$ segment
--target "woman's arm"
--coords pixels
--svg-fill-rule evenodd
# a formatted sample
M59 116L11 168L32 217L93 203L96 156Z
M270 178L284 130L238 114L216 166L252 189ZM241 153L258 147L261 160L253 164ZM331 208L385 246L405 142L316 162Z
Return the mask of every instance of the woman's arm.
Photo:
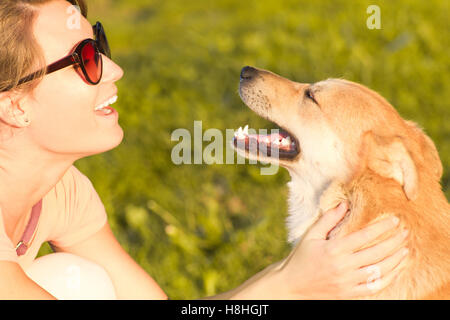
M233 290L211 297L206 299L310 299L355 298L374 294L389 284L399 271L404 254L402 248L404 237L400 234L383 241L372 247L359 251L355 251L395 227L397 223L391 218L385 219L357 232L351 234L341 239L326 240L327 233L344 217L347 207L345 203L335 209L328 211L309 231L287 258L269 266ZM92 261L103 267L111 277L119 299L167 299L166 295L158 285L122 248L114 236L107 222L102 229L89 239L68 248L57 248L57 250L74 254ZM373 268L377 270L381 278L378 282L367 285Z
M363 297L372 295L386 287L401 270L403 266L402 262L407 252L404 247L405 234L399 233L369 248L358 251L362 247L371 242L387 231L391 231L398 223L398 219L387 218L341 239L326 240L327 235L344 216L348 206L344 203L335 209L328 211L308 232L287 258L280 262L271 265L235 289L208 299L346 299Z

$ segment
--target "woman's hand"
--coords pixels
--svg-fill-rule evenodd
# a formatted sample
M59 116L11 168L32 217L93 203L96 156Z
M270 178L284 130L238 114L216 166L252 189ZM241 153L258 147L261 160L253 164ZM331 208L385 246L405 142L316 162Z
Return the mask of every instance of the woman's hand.
M336 208L325 213L319 220L307 233L302 240L285 260L279 265L276 278L280 279L287 289L287 296L279 298L294 299L348 299L369 296L386 287L395 277L403 267L402 261L409 250L403 247L407 232L400 232L387 239L382 241L371 247L359 250L386 232L398 225L398 218L394 217L386 218L363 229L339 239L326 240L328 234L344 216L347 210L347 204L343 202Z

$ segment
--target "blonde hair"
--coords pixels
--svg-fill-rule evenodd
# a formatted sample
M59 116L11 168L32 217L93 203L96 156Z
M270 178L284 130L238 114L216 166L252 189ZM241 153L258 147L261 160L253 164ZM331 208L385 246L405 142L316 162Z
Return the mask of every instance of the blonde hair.
M37 7L55 0L0 0L0 91L19 90L23 92L27 92L33 89L39 83L38 79L41 79L45 74L45 70L46 64L43 53L33 34L33 23L36 17ZM79 7L83 16L87 17L87 6L84 0L66 0L70 3ZM31 81L21 85L18 85L20 79L40 69L43 71L36 74Z

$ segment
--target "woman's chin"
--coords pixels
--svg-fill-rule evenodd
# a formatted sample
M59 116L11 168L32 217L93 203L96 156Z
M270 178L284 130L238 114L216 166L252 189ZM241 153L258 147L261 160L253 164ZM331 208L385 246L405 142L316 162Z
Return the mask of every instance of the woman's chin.
M121 143L124 137L124 132L120 125L117 125L116 128L115 132L104 136L104 142L106 149L101 152L105 152L115 148Z
M106 131L101 134L97 134L94 138L89 139L85 145L85 147L88 145L93 146L88 150L84 150L86 154L85 156L89 156L91 155L103 153L111 150L115 148L120 145L124 137L124 133L122 128L118 125L114 130L110 130Z

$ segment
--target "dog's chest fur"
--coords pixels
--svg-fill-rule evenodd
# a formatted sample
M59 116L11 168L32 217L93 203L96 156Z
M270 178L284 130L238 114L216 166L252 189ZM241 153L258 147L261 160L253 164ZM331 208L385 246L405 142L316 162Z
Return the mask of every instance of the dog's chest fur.
M288 204L289 214L287 219L288 237L288 241L295 244L301 239L306 232L319 218L323 213L337 206L342 201L348 199L341 184L337 183L333 183L325 180L318 180L315 185L304 179L294 175L288 184L289 192Z

